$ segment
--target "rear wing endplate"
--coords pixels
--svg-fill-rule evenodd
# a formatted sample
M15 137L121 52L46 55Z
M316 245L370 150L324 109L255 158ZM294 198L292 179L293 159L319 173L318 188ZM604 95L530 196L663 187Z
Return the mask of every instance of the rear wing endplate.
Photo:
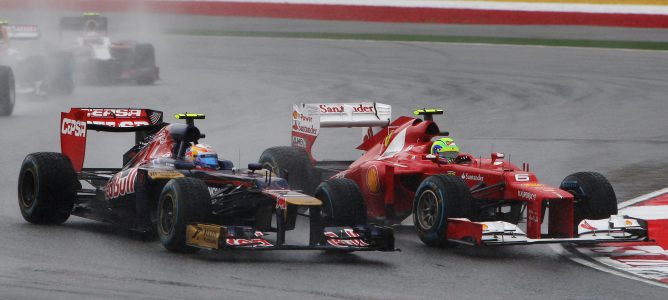
M391 117L391 105L374 102L359 102L357 103L317 103L305 104L293 104L291 142L292 146L305 148L307 152L311 156L311 149L319 133L321 128L352 127L356 127L369 128L364 130L364 136L369 137L373 135L373 129L385 127L390 123Z
M37 25L10 25L6 27L7 35L9 39L20 40L24 40L39 39L41 36L39 28Z
M71 160L75 171L79 172L83 167L86 145L87 130L111 132L135 132L137 136L142 136L147 132L151 132L156 131L165 125L162 112L148 109L128 108L73 108L68 112L61 112L60 130L61 152Z

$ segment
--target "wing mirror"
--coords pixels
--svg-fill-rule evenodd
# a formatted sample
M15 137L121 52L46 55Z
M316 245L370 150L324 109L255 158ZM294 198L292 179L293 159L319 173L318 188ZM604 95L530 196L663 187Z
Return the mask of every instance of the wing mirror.
M248 164L248 168L253 174L256 171L263 169L263 168L262 164L258 163L250 163Z

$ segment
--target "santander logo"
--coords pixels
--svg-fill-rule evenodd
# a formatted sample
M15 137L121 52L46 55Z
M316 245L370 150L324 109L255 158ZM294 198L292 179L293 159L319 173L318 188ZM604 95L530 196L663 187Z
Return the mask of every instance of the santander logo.
M343 105L333 105L321 104L320 106L319 104L320 113L326 114L329 113L342 113L345 111ZM353 113L375 113L375 107L371 104L366 105L362 104L358 104L358 105L352 107L353 109Z

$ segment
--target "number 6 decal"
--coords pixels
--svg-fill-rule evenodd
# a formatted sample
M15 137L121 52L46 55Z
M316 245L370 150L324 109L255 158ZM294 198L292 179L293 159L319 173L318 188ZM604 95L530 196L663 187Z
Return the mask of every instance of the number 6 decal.
M515 174L515 180L519 182L525 182L530 180L529 174Z

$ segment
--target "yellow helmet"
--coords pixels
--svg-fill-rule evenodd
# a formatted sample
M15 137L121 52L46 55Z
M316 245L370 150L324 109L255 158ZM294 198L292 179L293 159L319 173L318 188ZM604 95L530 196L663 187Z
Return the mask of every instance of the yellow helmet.
M459 154L459 149L452 138L445 137L437 140L432 143L431 150L431 154L433 154L443 158L450 159L456 158Z

